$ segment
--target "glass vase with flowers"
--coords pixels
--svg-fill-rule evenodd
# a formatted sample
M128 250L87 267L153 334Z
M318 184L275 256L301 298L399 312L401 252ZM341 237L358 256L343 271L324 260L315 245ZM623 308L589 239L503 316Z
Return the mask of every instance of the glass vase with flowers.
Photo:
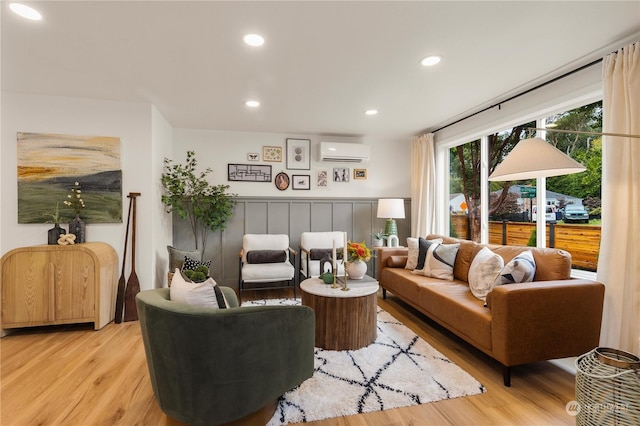
M86 234L86 225L80 216L81 211L85 208L85 204L82 198L82 192L80 184L76 181L71 189L71 194L68 194L64 204L74 210L75 218L70 221L68 233L76 235L75 243L81 243L85 242Z

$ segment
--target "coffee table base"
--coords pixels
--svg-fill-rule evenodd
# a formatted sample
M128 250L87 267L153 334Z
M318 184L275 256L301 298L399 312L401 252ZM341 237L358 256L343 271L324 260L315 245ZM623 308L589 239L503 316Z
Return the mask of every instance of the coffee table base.
M376 316L377 312L377 293L365 296L340 298L320 296L302 291L302 304L310 307L314 310L316 319L315 336L315 346L325 349L334 350L354 350L367 346L375 341L377 334Z

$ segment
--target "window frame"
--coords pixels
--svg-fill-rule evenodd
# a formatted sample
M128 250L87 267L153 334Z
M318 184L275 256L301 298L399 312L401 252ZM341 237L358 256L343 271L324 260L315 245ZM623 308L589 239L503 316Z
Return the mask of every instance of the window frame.
M600 89L562 100L540 109L531 109L527 112L520 115L513 114L502 122L498 120L493 120L493 125L469 130L454 137L439 139L436 132L435 137L436 173L436 205L441 207L436 209L435 228L436 233L443 235L448 235L450 223L449 207L450 175L450 148L480 139L481 143L481 234L481 243L485 244L489 241L488 232L489 221L488 216L489 196L488 173L488 135L508 129L520 124L536 120L536 127L545 128L545 119L550 116L561 113L595 102L602 101L602 89ZM538 211L544 211L546 204L546 178L536 178L538 194L536 206ZM546 221L537 221L537 247L546 247ZM597 273L593 272L572 269L572 275L579 275L583 277L595 277ZM544 131L538 131L535 135L544 139L546 135Z

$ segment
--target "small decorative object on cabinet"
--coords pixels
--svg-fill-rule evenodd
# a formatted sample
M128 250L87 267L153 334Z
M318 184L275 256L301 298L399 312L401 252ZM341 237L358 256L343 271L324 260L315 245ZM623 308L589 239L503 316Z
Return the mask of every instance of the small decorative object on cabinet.
M75 243L84 243L86 240L86 226L85 222L81 219L79 215L75 215L77 216L69 222L69 234L74 234L76 237Z
M57 245L59 237L66 234L66 232L64 228L60 227L58 223L55 223L53 228L51 228L48 232L48 244L51 245Z
M41 245L14 249L6 253L2 258L0 265L2 307L0 325L1 330L15 328L48 325L93 322L96 330L101 328L114 319L114 301L117 279L117 265L118 257L115 251L110 245L100 242L92 242L79 245Z

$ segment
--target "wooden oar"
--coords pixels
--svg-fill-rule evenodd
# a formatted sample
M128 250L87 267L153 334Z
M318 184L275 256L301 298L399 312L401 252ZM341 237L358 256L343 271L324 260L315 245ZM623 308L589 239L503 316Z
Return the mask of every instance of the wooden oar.
M132 208L132 204L133 198L129 194L130 201L129 205L127 223L125 237L124 249L122 265L122 270L117 289L117 293L115 311L115 323L120 324L123 318L124 303L125 289L126 288L125 273L126 258L127 254L128 238L130 224L130 220Z
M140 289L139 281L135 271L136 238L136 197L140 195L140 193L131 193L128 195L132 198L133 204L133 215L132 238L132 256L131 273L127 282L125 293L124 321L133 321L138 320L138 315L135 300L136 293L139 293Z

